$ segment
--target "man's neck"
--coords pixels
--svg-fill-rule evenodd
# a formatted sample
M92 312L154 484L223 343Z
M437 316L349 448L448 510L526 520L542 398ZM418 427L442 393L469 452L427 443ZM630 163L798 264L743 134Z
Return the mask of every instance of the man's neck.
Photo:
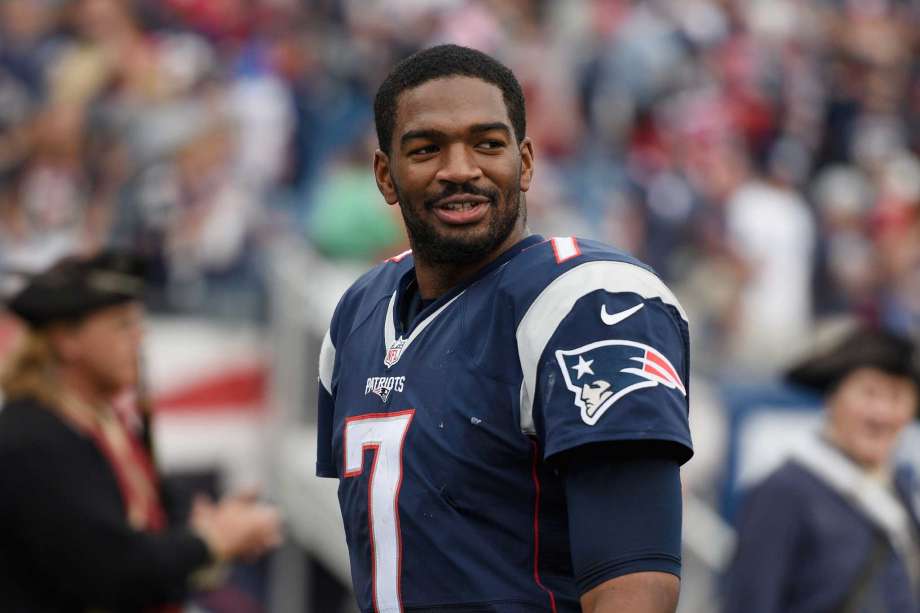
M519 226L495 249L485 257L474 263L456 265L434 264L417 258L415 262L415 273L420 295L425 300L432 300L437 298L472 278L480 271L524 238L529 235L529 231L523 226Z
M489 262L484 262L472 268L457 266L432 265L417 261L415 272L419 293L423 300L433 300L448 292L453 288L470 278Z

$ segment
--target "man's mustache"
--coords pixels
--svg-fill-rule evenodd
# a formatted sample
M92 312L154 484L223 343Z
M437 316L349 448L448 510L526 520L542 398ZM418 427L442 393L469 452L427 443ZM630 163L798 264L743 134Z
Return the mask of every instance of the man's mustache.
M425 208L431 210L437 203L446 198L458 195L468 195L488 198L493 203L497 201L499 193L496 189L481 188L469 183L463 183L461 184L448 184L442 192L436 196L428 198L424 201Z

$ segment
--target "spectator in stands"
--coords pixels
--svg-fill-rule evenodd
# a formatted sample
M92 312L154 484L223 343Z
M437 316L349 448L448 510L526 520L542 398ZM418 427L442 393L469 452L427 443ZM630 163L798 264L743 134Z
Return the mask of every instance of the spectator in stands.
M899 436L916 413L920 388L920 368L917 350L911 342L884 330L861 327L849 329L843 338L794 367L787 375L791 382L813 388L825 396L826 416L821 433L793 452L791 459L748 494L740 522L738 547L727 577L726 613L915 613L919 610L920 560L918 484L913 471L895 464L894 453Z
M142 314L139 300L142 283L136 262L126 256L109 252L87 259L69 258L34 278L9 303L10 309L29 325L22 350L1 379L6 404L0 412L0 588L0 611L74 610L165 611L183 600L187 591L220 562L260 555L279 541L279 524L276 510L247 498L231 498L215 503L203 498L195 500L187 524L167 516L167 495L155 471L147 438L131 427L126 412L118 409L118 398L137 386Z

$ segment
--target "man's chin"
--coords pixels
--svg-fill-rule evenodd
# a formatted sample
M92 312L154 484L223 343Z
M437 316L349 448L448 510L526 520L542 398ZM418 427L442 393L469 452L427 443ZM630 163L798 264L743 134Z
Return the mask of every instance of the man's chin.
M432 256L426 259L432 264L458 266L465 266L475 264L487 258L489 254L487 250L477 251L470 250L464 251L460 251L456 249L451 249L429 254Z
M438 239L427 244L414 246L416 256L435 264L451 264L455 265L472 264L490 256L501 243L487 237L472 231L451 236L440 235Z
M477 264L493 256L513 232L517 216L517 210L512 217L498 216L498 210L490 209L489 214L474 223L466 224L449 224L437 219L412 219L403 213L415 258L431 264L451 266L468 266Z

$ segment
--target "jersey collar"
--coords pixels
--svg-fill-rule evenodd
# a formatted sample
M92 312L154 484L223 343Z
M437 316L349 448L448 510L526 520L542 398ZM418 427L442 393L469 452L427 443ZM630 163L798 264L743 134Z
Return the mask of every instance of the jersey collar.
M409 344L419 333L470 286L504 265L527 248L546 241L542 236L534 234L526 237L508 249L484 267L468 280L453 288L433 301L419 312L418 316L410 324L409 328L405 329L399 316L403 302L407 297L407 290L411 283L415 281L415 270L414 266L403 274L389 302L385 330L385 341L388 348L398 339L405 339L405 345Z

